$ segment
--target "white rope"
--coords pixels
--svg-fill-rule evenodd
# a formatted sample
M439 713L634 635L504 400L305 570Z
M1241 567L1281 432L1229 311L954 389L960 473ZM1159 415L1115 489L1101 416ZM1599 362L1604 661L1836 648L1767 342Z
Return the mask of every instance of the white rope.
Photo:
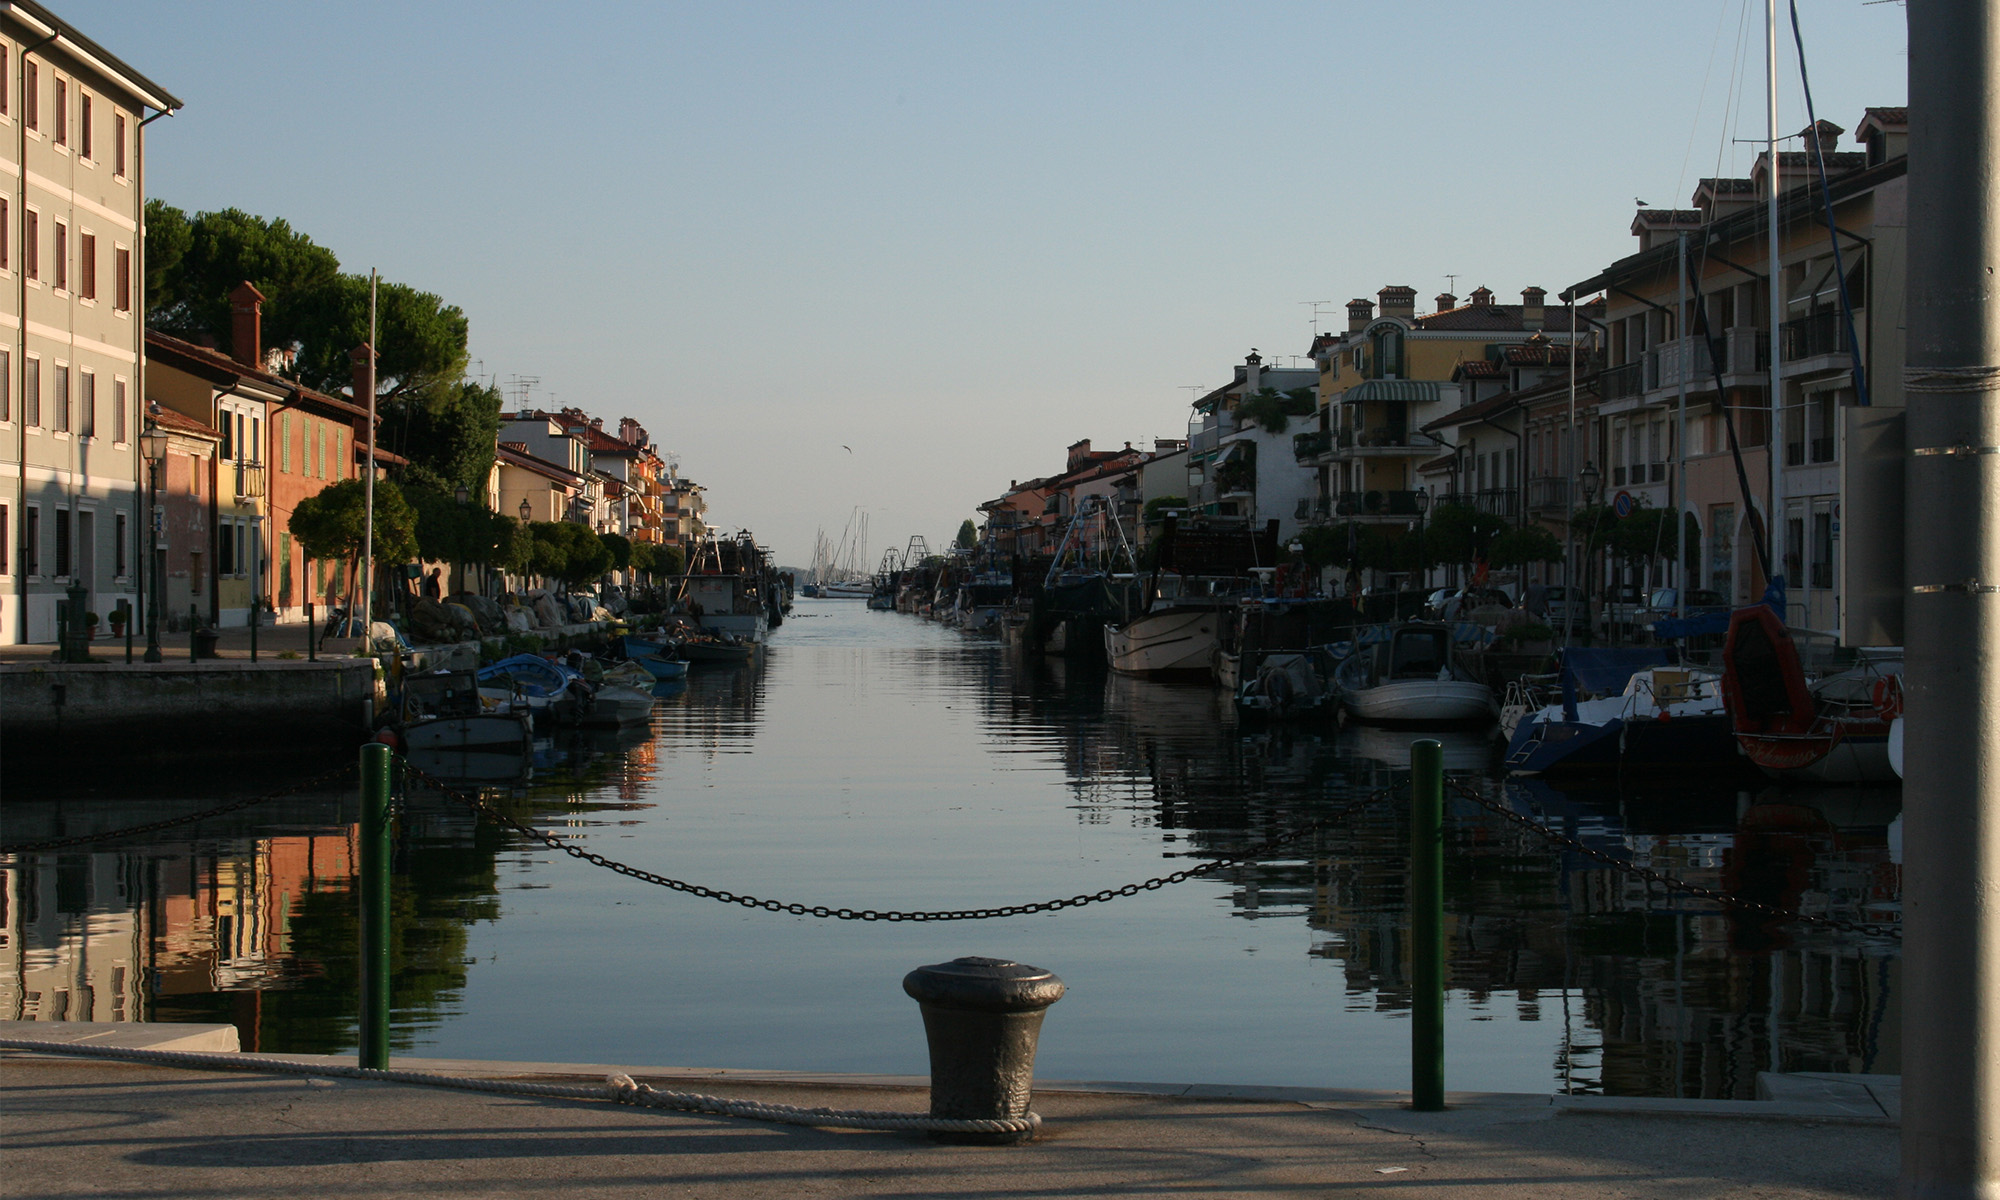
M1017 1119L950 1119L906 1112L809 1108L654 1089L623 1074L610 1075L602 1085L570 1085L450 1076L426 1072L370 1069L339 1064L312 1064L254 1055L137 1049L0 1037L0 1049L156 1064L195 1069L256 1072L344 1078L546 1098L597 1100L794 1125L884 1131L912 1131L991 1134L1034 1134L1042 1121L1033 1111Z
M1945 394L2000 390L2000 366L1983 365L1964 367L1905 367L1904 372L1904 389L1906 393Z

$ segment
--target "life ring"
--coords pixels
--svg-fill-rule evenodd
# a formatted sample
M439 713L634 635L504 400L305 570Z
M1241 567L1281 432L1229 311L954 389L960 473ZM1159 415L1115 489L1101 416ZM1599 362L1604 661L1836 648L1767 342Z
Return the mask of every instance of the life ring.
M1900 675L1886 675L1877 679L1871 686L1871 701L1878 714L1879 719L1885 722L1891 721L1902 715L1904 698Z

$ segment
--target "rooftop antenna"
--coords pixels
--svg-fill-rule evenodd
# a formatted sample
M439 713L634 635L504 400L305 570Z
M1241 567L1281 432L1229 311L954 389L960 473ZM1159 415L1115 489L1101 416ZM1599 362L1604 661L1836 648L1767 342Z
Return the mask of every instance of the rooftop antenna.
M1448 273L1444 276L1447 281L1447 291L1455 296L1456 294L1456 285L1455 287L1456 274Z
M1208 386L1204 384L1198 384L1196 385L1180 385L1179 390L1187 390L1191 392L1190 405L1199 399L1201 394L1209 390Z
M1317 300L1298 303L1312 308L1312 329L1314 337L1318 336L1322 307L1332 308L1337 302L1330 300Z

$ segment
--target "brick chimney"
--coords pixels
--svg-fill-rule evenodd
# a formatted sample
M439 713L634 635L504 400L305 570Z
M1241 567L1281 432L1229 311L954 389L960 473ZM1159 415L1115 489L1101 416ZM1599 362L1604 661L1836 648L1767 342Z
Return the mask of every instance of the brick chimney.
M1456 307L1457 298L1449 293L1441 293L1435 297L1436 311L1441 313L1449 311Z
M1494 298L1494 293L1488 288L1481 286L1473 291L1470 295L1470 304L1476 307L1491 306Z
M1241 372L1246 392L1253 393L1261 387L1261 371L1262 356L1254 347L1246 357L1244 367Z
M1525 330L1541 330L1545 325L1545 289L1532 286L1522 290L1522 325Z
M1349 301L1347 305L1349 320L1349 333L1359 332L1373 319L1374 305L1371 301L1357 298Z
M1406 286L1392 285L1378 290L1378 299L1383 317L1401 317L1414 320L1416 289Z
M375 354L369 344L363 343L350 350L352 393L354 403L365 406L370 402L371 390L375 382L372 377L371 362Z
M232 356L236 361L257 370L263 370L263 358L261 340L261 303L265 298L249 281L243 281L230 293L232 324Z

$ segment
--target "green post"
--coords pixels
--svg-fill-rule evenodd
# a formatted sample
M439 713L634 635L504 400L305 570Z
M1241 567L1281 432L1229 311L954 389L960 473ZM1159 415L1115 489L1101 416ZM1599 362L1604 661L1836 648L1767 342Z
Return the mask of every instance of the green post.
M360 942L359 1065L364 1068L387 1069L389 1059L390 987L390 886L391 844L389 815L391 751L386 745L371 742L361 750L362 800L360 830Z
M1412 1094L1415 1111L1444 1111L1444 970L1442 821L1443 817L1443 771L1441 742L1427 739L1412 743L1410 911L1412 959Z
M249 625L250 661L254 662L258 661L258 628L259 598L253 594L251 599Z

